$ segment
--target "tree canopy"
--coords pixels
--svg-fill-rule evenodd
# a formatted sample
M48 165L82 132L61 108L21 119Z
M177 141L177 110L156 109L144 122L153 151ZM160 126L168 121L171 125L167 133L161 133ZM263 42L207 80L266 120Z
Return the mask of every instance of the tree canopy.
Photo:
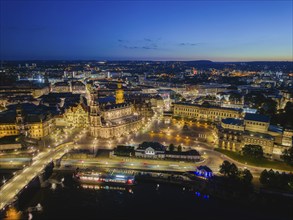
M169 151L172 152L173 152L175 148L174 144L171 143L169 146Z
M282 159L287 163L291 165L293 165L293 147L290 148L285 150L284 151L282 155L281 154L281 159Z
M240 174L242 174L241 177L242 181L247 184L250 184L253 178L253 176L249 170L248 169L244 169L244 171Z
M248 169L244 169L243 171L239 170L237 166L235 164L225 160L220 166L220 173L232 180L235 181L237 181L244 184L245 185L250 185L253 178L252 174L251 173Z
M245 156L247 156L255 158L262 158L264 153L263 152L262 146L258 145L245 145L242 149L242 154Z
M238 173L238 169L236 165L234 163L230 163L230 162L225 160L225 162L224 160L221 166L220 164L220 173L224 174L225 176L232 177L237 177Z
M284 127L285 128L293 128L293 103L291 102L287 102L285 107L283 111L281 113L273 115L272 120L271 120L273 124L278 124Z
M268 172L266 169L261 173L260 178L260 183L264 185L265 186L275 188L283 189L293 191L293 174L281 173L280 174L277 170L276 172L271 169Z
M244 98L245 103L254 108L258 109L258 110L260 114L264 114L272 116L272 115L276 114L277 108L277 102L275 101L271 98L266 97L261 93L253 92L249 92L251 93L246 94Z

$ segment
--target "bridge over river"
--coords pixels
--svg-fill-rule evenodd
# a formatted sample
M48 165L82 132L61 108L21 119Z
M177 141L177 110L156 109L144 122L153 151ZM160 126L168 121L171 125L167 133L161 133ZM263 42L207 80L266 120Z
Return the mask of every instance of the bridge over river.
M74 147L74 142L67 142L69 143L64 143L60 145L53 149L47 150L49 151L39 153L33 160L33 163L29 166L23 169L23 170L8 181L0 188L0 210L5 209L6 206L14 202L20 192L21 193L24 188L26 188L29 183L35 178L42 173L45 167L51 162L60 159L63 155Z

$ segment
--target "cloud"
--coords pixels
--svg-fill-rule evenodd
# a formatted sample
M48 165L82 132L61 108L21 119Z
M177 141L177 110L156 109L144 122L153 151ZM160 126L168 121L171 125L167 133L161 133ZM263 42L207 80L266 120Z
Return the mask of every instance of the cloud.
M153 40L149 38L144 38L143 40L131 41L119 39L117 41L119 42L119 46L120 46L126 49L136 49L153 50L157 50L158 48L158 46L156 42L157 41L159 40Z
M130 42L128 40L118 39L117 41L121 43L125 43Z
M154 50L158 49L157 46L146 46L148 45L142 46L134 46L122 45L122 47L124 47L126 49L141 49L150 50Z
M202 43L192 43L186 42L184 43L180 43L179 46L197 46L201 44Z
M134 46L121 45L125 48L128 49L138 49L140 47Z
M157 48L158 47L150 46L143 46L142 49L151 50L151 49L156 50Z

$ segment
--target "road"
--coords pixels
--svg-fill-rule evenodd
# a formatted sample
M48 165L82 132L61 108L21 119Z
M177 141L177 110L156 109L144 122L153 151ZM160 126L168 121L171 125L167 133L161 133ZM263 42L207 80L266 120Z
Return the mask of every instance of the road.
M128 158L124 158L118 157L116 158L102 158L80 159L68 159L62 160L61 169L66 169L67 166L71 169L74 169L78 167L83 169L86 168L106 168L127 169L143 170L160 171L179 171L177 172L193 171L197 169L195 168L203 162L180 162L176 161L154 160L138 159Z
M157 141L162 143L167 146L171 143L183 146L184 150L191 149L196 149L204 156L205 161L199 164L173 162L165 163L161 161L156 161L152 163L134 160L130 161L118 161L106 159L102 159L99 161L71 161L72 164L76 164L81 167L102 166L112 168L142 169L157 170L182 171L195 170L196 166L201 165L206 165L210 167L214 173L218 173L219 166L225 160L235 163L240 169L248 168L256 178L265 168L261 167L255 167L246 165L233 160L220 153L213 150L214 146L210 144L198 141L197 134L204 134L207 136L213 136L213 131L207 125L201 124L190 124L187 129L183 130L183 125L178 122L164 123L160 114L157 114L148 121L141 130L136 133L129 134L126 136L108 140L96 139L88 136L88 130L66 128L57 131L49 137L43 145L44 151L38 154L35 158L31 166L27 167L0 188L0 209L11 202L14 198L32 179L38 175L50 161L59 158L68 150L75 148L86 148L95 151L99 149L112 149L119 144L131 144L136 145L145 141ZM63 148L61 143L66 141L71 141L75 143ZM60 146L54 148L57 144ZM51 147L47 145L49 143Z
M79 140L85 137L86 135L85 131L78 129L74 129L68 128L62 135L59 129L57 132L50 134L48 138L54 137L55 141L55 144L50 141L47 142L49 143L51 142L51 146L49 145L43 146L42 152L35 156L31 165L26 167L22 170L18 171L13 178L9 179L6 183L1 186L0 191L0 210L4 208L8 204L10 204L19 193L27 186L29 182L42 172L45 167L53 160L59 159L66 153L75 147L74 142L70 141L75 138Z
M137 145L145 141L157 141L167 146L172 143L176 146L177 145L183 146L183 150L195 149L201 153L205 158L205 162L201 165L207 165L212 169L214 173L218 173L219 167L225 159L236 164L240 169L248 168L256 177L266 168L260 167L255 167L246 165L233 160L218 152L213 150L214 146L210 143L198 141L198 134L202 134L212 139L214 134L213 129L205 123L188 123L188 129L183 129L184 122L183 124L181 120L172 121L169 123L165 123L161 113L156 113L153 117L148 120L141 130L136 133L129 134L125 136L109 140L101 139L96 139L89 137L79 140L75 146L82 149L86 148L95 152L99 149L112 149L119 144L133 145ZM177 170L181 170L180 164L177 168ZM120 168L122 164L115 164ZM126 163L124 168L129 168ZM166 167L164 168L168 169L171 167ZM141 165L137 166L141 168ZM163 170L163 167L159 168ZM184 169L183 165L182 169Z
M29 166L25 168L19 173L11 179L5 184L0 188L0 210L4 208L7 204L9 204L14 200L15 196L19 193L25 188L26 188L29 182L33 179L40 173L41 173L47 164L54 160L58 159L65 153L73 147L73 143L72 142L70 143L66 143L59 146L55 149L50 149L45 152L42 152L34 158L34 162Z

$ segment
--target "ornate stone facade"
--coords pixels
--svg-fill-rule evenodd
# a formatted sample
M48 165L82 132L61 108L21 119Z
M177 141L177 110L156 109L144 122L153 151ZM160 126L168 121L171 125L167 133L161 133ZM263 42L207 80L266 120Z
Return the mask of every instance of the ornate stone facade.
M70 107L70 108L65 110L64 116L66 124L66 125L76 127L81 127L85 128L88 127L89 123L89 119L87 106L83 103L81 102L76 106Z
M173 115L176 116L193 119L205 121L210 121L214 122L219 121L224 118L241 118L241 113L239 110L226 108L216 107L207 107L200 105L191 104L183 103L176 103L175 102L174 107Z
M22 134L28 137L39 139L48 135L54 130L55 126L55 120L52 116L49 111L46 110L46 106L37 106L33 104L25 104L21 105L21 104L8 106L8 110L0 114L0 137L6 136L17 135Z
M121 103L123 104L119 104L109 105L104 108L100 109L99 105L95 104L90 107L90 131L92 136L97 137L106 138L119 137L126 134L136 131L141 127L142 123L142 117L135 112L133 106L129 104Z
M133 105L124 102L124 94L120 81L118 84L118 88L116 92L116 104L110 104L100 105L97 100L97 93L91 93L89 122L90 126L90 132L93 137L110 138L119 137L126 134L137 131L142 125L142 117L135 110Z
M244 119L236 119L232 118L222 119L221 123L218 127L218 147L224 149L234 151L240 151L246 145L259 145L262 147L265 154L269 155L273 154L275 145L281 145L282 137L285 134L281 131L277 131L270 127L269 119L267 116L255 114L246 114Z
M117 85L116 96L116 104L120 104L125 102L124 97L124 92L122 88L122 83L119 81Z

